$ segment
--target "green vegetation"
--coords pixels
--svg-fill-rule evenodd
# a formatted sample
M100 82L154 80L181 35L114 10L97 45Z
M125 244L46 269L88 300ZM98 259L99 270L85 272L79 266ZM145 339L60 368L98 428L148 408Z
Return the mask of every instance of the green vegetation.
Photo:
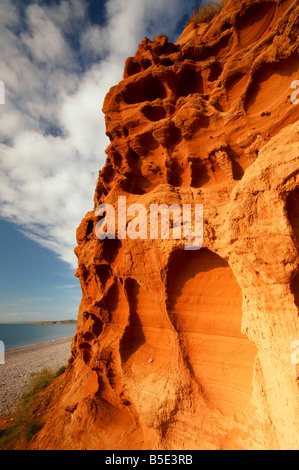
M66 366L63 366L59 368L55 375L55 378L61 375L65 372L66 368Z
M29 443L33 436L39 432L42 428L42 426L43 426L41 422L37 420L33 420L29 425L28 429L26 433L26 440L27 444Z
M60 367L56 373L52 373L50 370L44 369L30 379L26 392L22 396L19 404L13 416L13 420L10 426L0 429L0 450L8 450L14 448L17 442L21 440L28 444L34 435L42 429L43 423L38 419L36 419L36 414L38 407L36 400L39 394L47 388L55 378L61 375L65 372L66 367ZM49 395L48 399L51 398Z
M207 23L211 21L213 17L217 15L222 9L224 5L225 1L226 0L214 1L213 1L206 0L202 1L201 5L198 10L194 11L191 17L188 22L188 24L192 22L197 23L195 24Z

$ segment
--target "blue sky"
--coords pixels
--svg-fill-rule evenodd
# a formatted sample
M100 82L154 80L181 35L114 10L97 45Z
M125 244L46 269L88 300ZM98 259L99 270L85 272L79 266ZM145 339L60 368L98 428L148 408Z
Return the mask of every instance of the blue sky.
M22 322L46 319L55 320L76 318L76 312L80 303L81 292L78 279L74 277L74 270L66 263L61 261L50 251L22 235L10 222L0 221L1 240L0 251L1 266L0 273L0 304L1 322Z
M121 81L126 57L134 55L140 42L145 36L151 39L160 34L167 34L170 40L176 41L193 9L198 6L198 0L66 0L0 0L0 79L5 84L5 104L0 106L0 322L16 322L76 318L81 294L78 280L74 276L77 261L73 251L76 245L75 230L86 212L93 209L93 195L98 174L105 161L105 150L109 143L105 133L104 117L101 111L103 100L110 87Z

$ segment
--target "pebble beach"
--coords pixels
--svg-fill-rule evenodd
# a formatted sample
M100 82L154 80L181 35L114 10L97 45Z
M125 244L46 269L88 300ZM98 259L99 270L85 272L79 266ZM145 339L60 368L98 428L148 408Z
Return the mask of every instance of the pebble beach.
M24 347L6 351L5 356L5 364L0 364L0 418L4 416L9 415L14 412L19 399L24 392L31 377L43 369L48 369L55 372L62 366L66 366L70 357L70 350L72 338L70 337Z

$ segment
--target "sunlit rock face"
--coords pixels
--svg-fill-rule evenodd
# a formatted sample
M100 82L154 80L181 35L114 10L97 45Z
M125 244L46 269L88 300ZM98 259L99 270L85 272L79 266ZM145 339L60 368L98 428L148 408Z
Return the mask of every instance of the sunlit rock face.
M104 203L117 207L118 195L126 196L128 204L138 203L147 208L152 204L203 204L204 224L203 245L200 250L185 251L183 240L121 238L99 240L95 233L97 218L94 211L88 211L77 231L78 275L82 289L77 331L73 340L71 356L64 379L50 404L43 428L30 444L33 449L298 449L298 366L291 361L291 343L299 339L298 318L299 294L298 254L299 226L299 106L291 102L292 84L299 76L298 34L299 8L297 1L228 0L220 13L208 24L189 24L175 45L164 36L143 40L134 57L127 58L123 80L108 92L103 106L110 143L105 166L100 172L95 192L94 209Z

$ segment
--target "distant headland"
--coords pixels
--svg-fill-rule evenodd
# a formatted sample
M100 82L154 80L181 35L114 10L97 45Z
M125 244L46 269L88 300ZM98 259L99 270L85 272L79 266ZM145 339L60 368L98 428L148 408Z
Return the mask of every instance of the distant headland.
M26 324L76 324L77 322L77 320L72 319L70 320L49 321L40 321L30 322L26 322Z

